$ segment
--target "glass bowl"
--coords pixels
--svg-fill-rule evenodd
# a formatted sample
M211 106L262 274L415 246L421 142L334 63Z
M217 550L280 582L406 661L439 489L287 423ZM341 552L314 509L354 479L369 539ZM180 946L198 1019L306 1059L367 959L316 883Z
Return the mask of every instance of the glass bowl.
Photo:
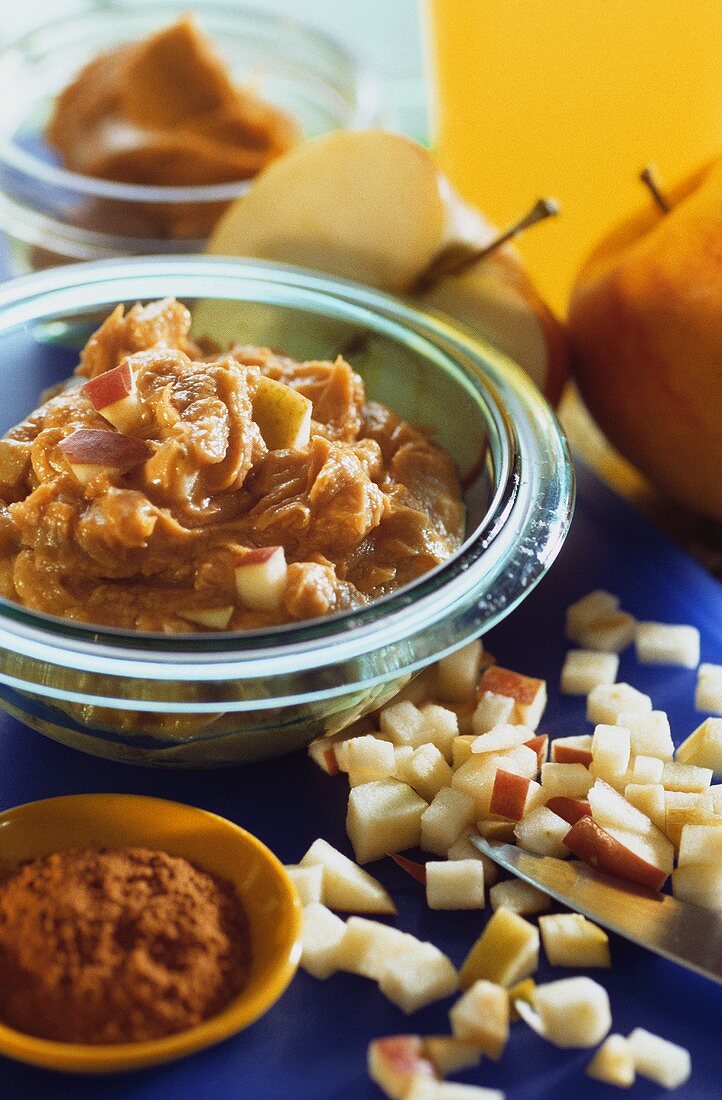
M482 634L509 613L542 577L562 545L573 513L573 476L566 442L551 409L522 371L498 352L444 322L411 309L396 299L354 284L280 265L211 257L156 257L73 265L35 274L0 287L0 383L4 397L0 426L3 432L35 407L41 390L69 375L88 336L116 304L176 296L203 318L206 333L225 323L248 343L270 344L300 358L330 358L341 350L364 378L369 396L385 403L413 423L430 425L455 461L462 479L468 515L466 541L452 558L400 591L352 612L263 631L173 636L126 632L71 623L0 601L0 705L29 726L68 744L102 756L149 764L212 766L272 757L296 749L320 734L336 732L391 698L418 670Z
M0 52L0 227L6 235L10 268L16 275L66 262L120 256L202 251L203 240L175 240L158 236L158 222L173 224L179 211L193 223L199 215L214 217L249 186L248 181L197 187L151 187L96 179L65 170L43 136L55 97L90 59L122 42L137 40L172 22L193 7L184 0L160 0L152 4L121 0L112 0L87 12L37 28ZM375 79L359 61L333 38L294 20L233 5L198 3L199 24L216 40L238 83L251 79L255 89L271 102L289 111L298 121L306 139L336 128L364 128L380 120L379 94Z

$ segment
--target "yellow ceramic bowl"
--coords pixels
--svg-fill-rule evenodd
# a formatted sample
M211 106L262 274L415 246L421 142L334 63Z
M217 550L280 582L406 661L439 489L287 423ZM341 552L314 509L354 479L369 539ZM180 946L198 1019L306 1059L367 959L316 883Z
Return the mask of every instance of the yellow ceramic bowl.
M301 906L293 884L278 859L255 837L224 818L191 806L151 797L97 794L60 797L27 804L0 813L0 871L20 861L71 848L118 848L141 846L183 857L233 882L246 910L251 934L252 965L248 985L221 1012L201 1024L165 1038L134 1043L96 1045L64 1043L37 1038L0 1024L0 1054L45 1068L78 1073L100 1073L124 1071L171 1061L223 1040L254 1022L277 1001L294 976L300 955Z

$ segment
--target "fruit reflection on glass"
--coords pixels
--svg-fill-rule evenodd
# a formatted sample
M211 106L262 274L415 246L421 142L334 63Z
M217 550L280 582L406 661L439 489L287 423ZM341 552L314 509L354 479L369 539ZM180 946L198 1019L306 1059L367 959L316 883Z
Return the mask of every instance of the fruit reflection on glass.
M587 406L612 443L668 496L702 514L722 521L722 382L722 159L705 165L674 187L665 190L600 243L581 270L571 298L569 318L577 383Z
M688 173L714 153L722 133L722 82L720 78L720 43L722 39L722 5L716 0L603 0L427 0L435 149L439 165L465 200L476 203L495 222L503 225L539 193L556 195L564 205L564 217L553 229L526 235L519 246L542 292L559 312L565 309L571 284L582 260L603 233L634 210L637 199L629 183L647 160L655 161L664 179L672 180Z
M381 130L336 132L297 147L259 174L248 192L224 213L207 247L212 254L248 256L296 264L368 284L407 297L416 307L440 310L463 323L517 360L552 402L558 400L566 375L567 345L563 331L536 290L514 250L478 211L459 200L424 148L409 139ZM554 212L554 207L542 201L513 227L511 235ZM208 318L206 305L195 323L215 332L223 332L223 316Z

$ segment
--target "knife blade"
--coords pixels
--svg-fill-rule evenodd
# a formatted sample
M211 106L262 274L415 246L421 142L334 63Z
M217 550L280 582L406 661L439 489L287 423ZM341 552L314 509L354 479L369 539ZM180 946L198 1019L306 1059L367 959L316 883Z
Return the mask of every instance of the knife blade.
M722 914L600 874L581 862L572 862L526 852L512 844L487 842L483 837L470 837L473 844L502 867L570 908L629 940L714 981L722 984Z

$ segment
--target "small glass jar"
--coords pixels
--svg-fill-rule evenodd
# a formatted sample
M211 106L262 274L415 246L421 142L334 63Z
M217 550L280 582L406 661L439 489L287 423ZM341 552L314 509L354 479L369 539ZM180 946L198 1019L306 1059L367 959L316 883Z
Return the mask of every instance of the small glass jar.
M237 633L153 635L90 626L53 618L0 599L0 705L25 723L58 740L99 755L148 764L212 766L275 756L297 748L320 734L338 731L392 697L419 669L481 635L510 612L543 576L563 543L573 514L573 475L566 443L551 409L524 373L494 349L388 296L351 283L282 266L224 258L178 257L117 260L52 269L0 287L0 385L4 394L0 431L5 431L37 405L39 392L71 374L87 337L117 304L176 296L209 325L215 316L243 333L243 342L273 345L300 359L329 358L342 351L363 377L369 397L385 403L410 422L429 426L457 464L467 508L467 532L463 545L450 559L396 593L350 612L275 628Z
M142 254L191 253L202 251L204 240L159 238L157 225L176 224L180 213L188 224L214 216L249 186L248 181L193 187L153 187L98 179L65 170L43 136L55 99L89 60L123 42L138 40L175 21L189 9L185 0L160 0L152 4L113 0L92 10L36 29L0 52L0 229L6 235L9 267L17 275L66 262ZM237 83L250 81L264 98L295 116L305 139L338 128L362 128L380 121L379 91L375 79L357 59L333 38L293 20L232 5L202 4L198 12L199 23L217 43Z

